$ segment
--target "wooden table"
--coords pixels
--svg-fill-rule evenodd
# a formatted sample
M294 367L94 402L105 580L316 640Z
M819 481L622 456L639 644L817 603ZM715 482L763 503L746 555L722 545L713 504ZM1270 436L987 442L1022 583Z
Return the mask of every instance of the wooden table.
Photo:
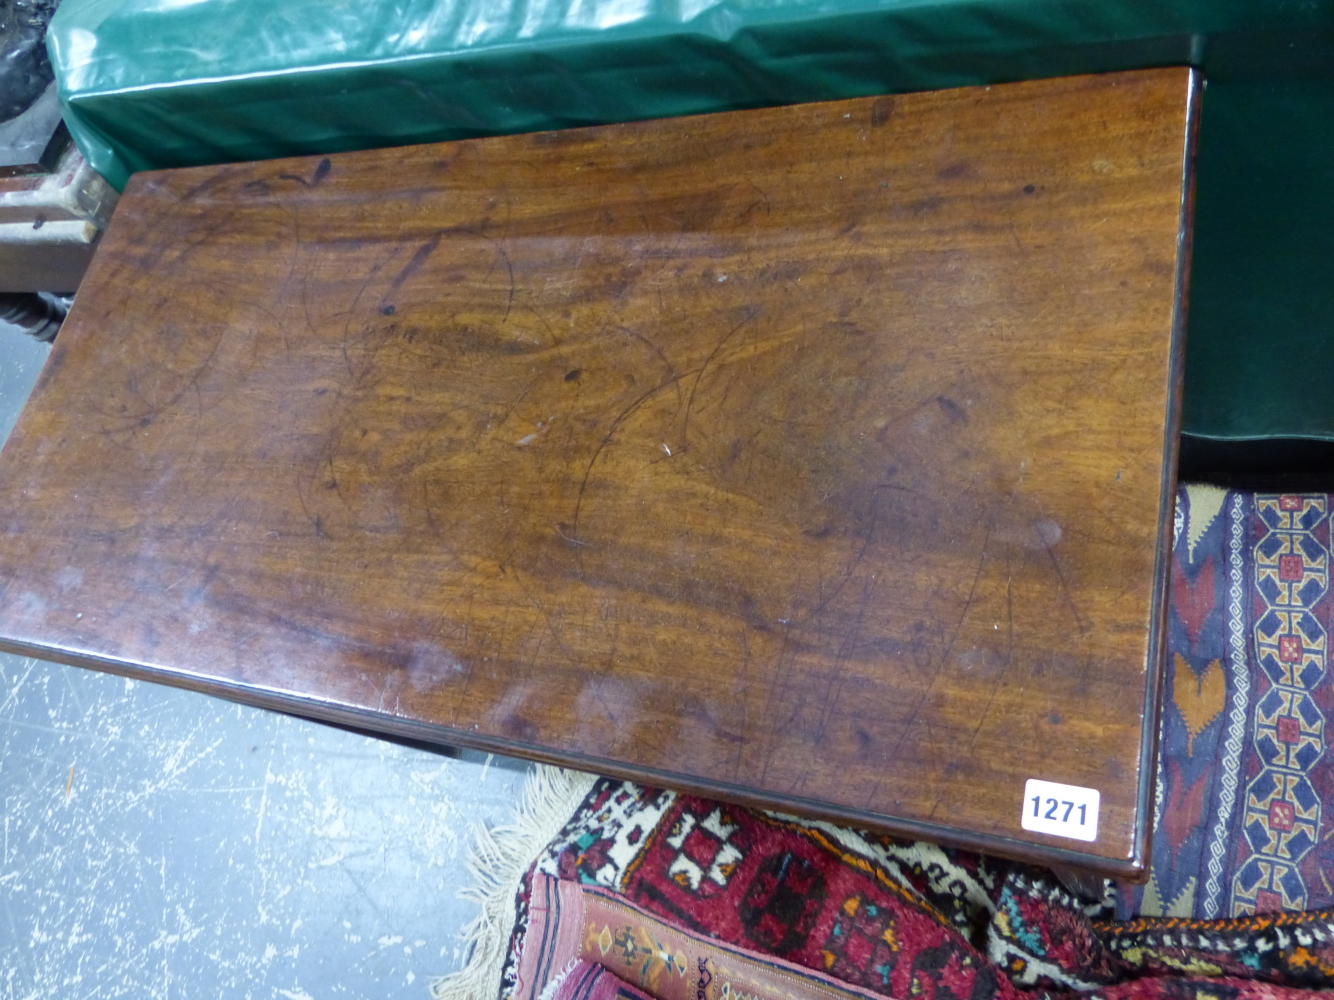
M511 753L1023 857L1133 877L1145 871L1172 497L1196 83L1189 70L1171 69L859 100L317 158L140 174L132 178L34 394L0 461L0 647L393 733ZM1028 788L1034 778L1076 791Z

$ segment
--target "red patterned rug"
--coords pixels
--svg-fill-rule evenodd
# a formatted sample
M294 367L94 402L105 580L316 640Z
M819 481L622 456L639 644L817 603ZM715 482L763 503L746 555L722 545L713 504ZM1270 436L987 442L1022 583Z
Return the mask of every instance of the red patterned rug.
M981 1000L1079 994L1111 1000L1145 997L1238 1000L1303 996L1312 991L1334 989L1334 910L1274 914L1215 921L1157 917L1122 923L1112 919L1113 890L1098 904L1080 902L1044 870L920 843L910 843L827 824L600 778L522 879L505 968L497 991L502 1000L602 999L721 1000L894 997L903 1000ZM435 989L439 998L497 995L444 980Z

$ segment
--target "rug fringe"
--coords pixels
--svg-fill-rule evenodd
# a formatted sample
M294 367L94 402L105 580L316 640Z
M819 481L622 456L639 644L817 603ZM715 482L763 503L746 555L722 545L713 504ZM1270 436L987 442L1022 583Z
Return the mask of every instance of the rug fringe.
M548 982L539 995L538 1000L554 1000L565 981L579 965L580 959L577 957L572 959Z
M522 877L544 848L558 834L598 779L595 775L539 764L526 780L513 823L489 829L479 823L475 829L474 846L465 865L473 883L459 892L459 898L480 903L480 913L459 932L469 956L463 969L430 981L432 1000L497 1000L515 916L515 904Z

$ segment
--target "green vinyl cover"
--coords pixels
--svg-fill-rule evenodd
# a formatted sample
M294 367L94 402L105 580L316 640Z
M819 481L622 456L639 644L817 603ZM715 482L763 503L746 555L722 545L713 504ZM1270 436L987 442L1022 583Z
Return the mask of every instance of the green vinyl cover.
M1172 64L1199 65L1208 79L1201 133L1185 420L1187 431L1208 436L1334 435L1334 392L1291 390L1293 365L1309 379L1334 368L1326 343L1334 321L1328 281L1334 141L1334 0L63 0L47 39L69 128L92 165L119 187L137 170L369 148L883 93Z

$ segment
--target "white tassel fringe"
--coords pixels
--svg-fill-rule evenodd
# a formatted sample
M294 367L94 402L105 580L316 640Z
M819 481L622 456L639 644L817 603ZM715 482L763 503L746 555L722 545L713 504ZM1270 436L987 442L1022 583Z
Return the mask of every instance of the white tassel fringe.
M516 898L524 872L532 865L544 847L554 839L596 782L598 776L539 764L526 780L514 823L489 829L479 824L475 830L475 843L466 864L473 884L460 892L458 897L480 903L481 913L459 932L469 956L463 970L431 980L430 990L433 1000L498 1000L502 975L514 922Z
M548 982L539 995L538 1000L554 1000L558 992L565 981L579 964L579 958L572 959Z

